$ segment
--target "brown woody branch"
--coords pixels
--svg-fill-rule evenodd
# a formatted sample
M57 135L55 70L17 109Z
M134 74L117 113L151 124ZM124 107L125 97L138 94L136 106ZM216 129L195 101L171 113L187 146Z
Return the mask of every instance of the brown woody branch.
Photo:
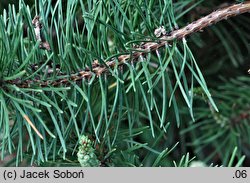
M38 79L32 80L10 80L6 82L9 84L14 84L19 87L26 88L32 85L43 87L48 86L57 86L63 84L69 84L70 81L78 81L84 79L89 79L95 75L99 76L104 73L108 72L108 70L124 64L126 62L131 61L136 61L139 57L143 56L148 53L155 51L173 41L176 40L182 39L191 34L201 30L222 20L245 13L250 11L250 1L246 1L245 3L236 4L213 12L210 14L196 21L195 21L180 29L172 31L171 33L162 35L157 42L153 41L148 41L137 48L136 47L136 51L132 51L131 54L126 54L119 56L115 59L111 59L105 63L107 65L103 65L98 62L98 60L94 60L92 64L92 69L86 68L81 71L77 73L72 74L62 79L43 81ZM39 17L35 17L32 22L34 26L36 35L36 39L41 42L40 47L47 50L50 50L50 46L46 41L41 39L41 25L39 21Z

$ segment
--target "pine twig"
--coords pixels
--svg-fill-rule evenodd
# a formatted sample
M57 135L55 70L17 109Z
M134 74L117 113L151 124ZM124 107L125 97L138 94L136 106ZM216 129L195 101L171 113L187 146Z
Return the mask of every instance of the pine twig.
M40 45L38 46L42 49L45 49L49 51L50 51L50 46L48 42L43 38L41 33L42 25L40 22L40 16L35 16L33 20L32 19L32 24L34 27L35 34L36 36L36 40L39 41L40 41Z
M148 41L137 48L129 54L125 54L121 55L116 58L112 58L103 65L98 62L98 60L94 60L92 64L92 69L86 68L81 71L77 73L74 73L62 79L52 80L45 81L37 79L33 80L11 80L5 82L9 84L14 84L19 87L26 88L32 85L43 87L50 86L58 86L62 84L68 84L73 81L73 82L78 81L84 79L88 80L95 75L99 76L118 66L122 65L129 61L136 61L140 57L146 55L147 53L155 51L164 46L170 43L175 40L179 40L185 38L185 37L203 29L216 23L222 20L248 12L250 12L250 1L246 1L245 3L236 4L228 7L217 10L206 16L200 19L189 24L181 29L175 30L168 34L164 33L157 41ZM36 38L39 41L41 41L40 47L49 51L50 47L46 41L41 38L41 25L39 21L39 17L37 15L32 22L35 28Z

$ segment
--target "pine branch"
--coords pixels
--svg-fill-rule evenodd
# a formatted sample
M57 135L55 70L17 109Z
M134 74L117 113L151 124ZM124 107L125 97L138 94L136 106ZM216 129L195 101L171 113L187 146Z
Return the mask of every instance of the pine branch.
M145 56L147 53L155 51L166 45L169 45L172 41L176 40L180 40L192 34L216 23L220 21L225 20L231 17L239 15L250 11L250 1L246 1L248 2L233 5L216 11L198 20L193 22L182 28L171 32L167 35L164 31L160 32L162 35L155 40L149 40L143 43L133 51L130 54L126 53L122 54L116 58L114 57L109 59L105 64L101 64L97 59L93 61L91 69L87 67L81 71L70 75L61 75L62 79L50 80L45 81L38 79L28 80L24 80L18 79L5 81L4 83L9 84L15 85L22 88L27 88L33 85L42 87L51 86L58 86L62 84L68 84L71 82L79 81L83 79L87 80L92 78L94 75L99 76L105 73L109 73L109 70L122 65L127 62L131 61L134 62L138 61L138 58ZM48 43L40 37L41 25L39 21L39 17L37 15L32 22L34 26L37 40L41 41L40 48L50 51L50 47ZM157 37L158 33L157 31L156 36Z

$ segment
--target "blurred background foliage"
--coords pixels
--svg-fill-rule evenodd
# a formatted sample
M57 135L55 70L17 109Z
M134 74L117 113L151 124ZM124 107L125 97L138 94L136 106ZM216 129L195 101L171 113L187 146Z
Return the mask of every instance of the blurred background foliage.
M189 166L192 161L199 161L204 166L214 166L218 165L231 166L250 166L250 80L247 71L250 67L250 14L244 14L221 22L192 35L187 38L188 44L205 78L207 85L220 112L216 112L206 95L199 85L194 87L194 96L193 111L195 122L192 118L184 100L180 99L181 93L177 91L176 98L178 105L174 108L169 108L166 115L166 122L164 128L160 128L157 119L153 119L156 137L152 137L152 131L147 118L147 113L141 112L140 114L128 117L134 118L134 129L127 130L131 127L127 122L126 110L122 110L113 116L123 118L119 125L113 125L110 130L112 138L102 137L99 142L89 125L82 126L79 133L89 136L92 141L98 158L103 166ZM79 166L76 155L78 142L77 135L67 134L71 137L66 141L68 152L63 155L56 155L58 149L54 146L60 146L55 140L49 148L54 148L55 153L44 160L33 156L30 143L26 144L22 154L8 156L9 152L1 150L2 158L2 166L22 165L20 163L44 166ZM220 1L212 0L208 1L184 0L182 1L173 1L173 8L176 25L169 25L168 31L174 30L174 26L182 27L215 10L238 1ZM147 10L142 1L138 1L142 8L143 12L138 13L137 17L130 17L137 31L148 36L153 36L153 30L161 25L161 18L172 18L167 16L154 17L157 13L143 21L153 20L146 29L142 24L141 13L147 14ZM102 99L97 92L100 85L106 86L107 79L103 78L93 84L92 93L92 105L87 107L92 108L93 114L98 114ZM102 55L108 56L112 50L125 51L124 41L131 39L129 32L131 28L124 28L124 36L117 36L109 46L109 51ZM100 54L101 49L87 44L91 57L84 55L86 64L77 58L77 62L82 67L88 66L95 57ZM128 99L137 103L131 110L140 111L141 92L128 92ZM3 13L3 9L9 10L9 4L13 4L18 12L19 1L0 1L0 12ZM86 28L82 19L80 7L76 7L75 16L79 18L77 22L79 30ZM60 43L55 43L58 39L56 31L52 30L49 35L52 35L53 49L60 52ZM102 30L96 29L91 32L85 31L83 36L90 34L101 39ZM105 8L98 6L98 0L88 12L87 16L99 8L105 12ZM34 1L24 1L32 10L32 19L35 14ZM161 8L160 1L144 1L150 5ZM67 1L62 1L62 14L67 15ZM156 90L156 98L162 99L161 89ZM109 93L112 102L115 95L115 89ZM125 80L126 90L130 86L131 80ZM131 102L125 100L121 94L118 99L124 102ZM89 0L82 3L91 8ZM110 84L115 82L115 78L108 78ZM110 26L114 28L118 22L111 22ZM50 5L54 7L57 1L52 0ZM191 78L193 74L187 72L186 77ZM174 83L174 77L170 75L169 79ZM177 48L183 51L181 43ZM114 142L109 141L117 135ZM97 21L97 25L106 23ZM71 70L78 70L75 66ZM98 120L98 116L91 116ZM50 25L48 20L46 28ZM180 122L176 123L178 117ZM24 139L29 138L27 134ZM60 63L60 58L56 61ZM139 30L141 26L143 30Z

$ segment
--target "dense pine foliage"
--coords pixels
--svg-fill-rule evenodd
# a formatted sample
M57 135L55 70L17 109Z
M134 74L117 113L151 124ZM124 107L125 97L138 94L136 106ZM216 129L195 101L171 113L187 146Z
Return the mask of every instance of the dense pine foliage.
M250 18L248 13L224 20L203 30L180 39L172 40L154 50L145 51L145 45L150 42L160 44L162 35L171 35L171 32L184 26L218 9L226 7L238 1L227 1L183 0L179 1L163 0L77 0L66 1L47 0L23 1L0 2L0 138L1 166L18 166L23 165L46 166L189 166L195 166L197 161L203 166L250 166L250 77L248 73L250 57ZM32 21L35 16L39 16L41 40L38 40L36 31ZM42 48L41 42L49 43L50 49ZM155 33L162 25L164 29L159 35ZM128 59L119 59L128 56Z

